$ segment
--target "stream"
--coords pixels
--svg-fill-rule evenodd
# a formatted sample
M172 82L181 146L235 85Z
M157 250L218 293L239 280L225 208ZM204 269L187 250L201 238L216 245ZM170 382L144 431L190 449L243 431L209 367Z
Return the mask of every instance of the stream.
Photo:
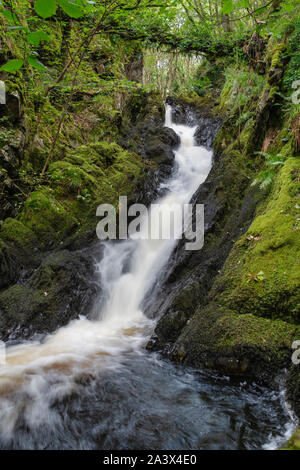
M274 449L288 438L293 428L292 416L285 402L283 391L271 391L255 384L250 384L172 364L158 355L144 350L156 323L144 314L145 301L155 296L155 287L162 279L170 257L176 245L176 240L147 239L141 236L133 236L121 242L104 242L103 257L96 267L102 289L101 298L96 304L91 317L81 317L39 342L28 341L8 348L6 365L0 366L0 449L149 449L153 450L210 449ZM172 123L172 109L167 104L165 125L173 129L180 137L181 143L176 153L173 176L162 184L165 195L160 201L164 210L174 204L187 204L201 183L205 181L212 167L213 153L205 148L196 146L194 136L196 128ZM155 211L160 210L156 204L149 215L150 221L157 220ZM150 227L158 234L160 228L153 222ZM140 233L145 235L148 229L144 223Z

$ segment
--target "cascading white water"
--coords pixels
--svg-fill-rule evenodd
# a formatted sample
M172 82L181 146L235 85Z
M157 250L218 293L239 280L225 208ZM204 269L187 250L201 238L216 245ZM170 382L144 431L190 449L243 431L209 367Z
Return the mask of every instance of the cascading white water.
M143 304L146 297L151 301L176 243L176 239L143 239L142 234L147 232L147 223L141 227L141 236L136 235L123 242L105 242L103 260L97 265L102 287L101 301L93 321L83 317L47 337L43 343L30 342L9 348L7 352L7 364L0 367L0 449L127 449L207 449L260 448L268 435L268 446L282 443L290 434L293 424L281 404L283 398L274 393L243 382L236 388L224 378L195 374L189 369L183 370L150 354L142 347L153 330L154 322L144 315ZM173 124L171 107L166 107L166 126L171 128L180 136L181 144L175 154L174 175L162 184L166 194L159 202L163 209L174 204L182 205L189 202L193 194L209 173L212 161L212 153L196 145L194 140L195 128ZM149 218L156 221L157 206L153 206ZM154 222L154 234L160 229ZM176 232L183 229L177 225Z
M45 420L55 420L55 415L49 413L50 405L56 397L69 393L74 387L75 381L80 374L118 366L121 355L134 350L137 354L153 326L153 321L149 320L142 311L142 303L145 296L154 285L162 269L166 264L176 243L176 239L164 240L155 240L132 237L121 243L106 242L104 249L104 255L97 268L101 277L104 296L106 300L97 320L91 321L86 318L79 318L50 336L42 343L28 343L8 348L7 353L7 365L0 367L0 431L3 436L9 436L13 431L20 408L26 407L25 417L30 425L40 424ZM173 124L171 116L172 111L170 106L166 106L166 126L171 128L180 136L181 144L175 154L176 168L172 177L163 184L167 194L158 202L166 208L173 204L187 204L199 186L206 178L212 166L212 152L202 147L196 146L194 136L196 128ZM26 404L20 396L21 391L27 396ZM124 264L129 258L129 266L124 273ZM8 394L17 390L17 395L12 397ZM152 218L156 206L148 216ZM157 232L160 227L154 227Z

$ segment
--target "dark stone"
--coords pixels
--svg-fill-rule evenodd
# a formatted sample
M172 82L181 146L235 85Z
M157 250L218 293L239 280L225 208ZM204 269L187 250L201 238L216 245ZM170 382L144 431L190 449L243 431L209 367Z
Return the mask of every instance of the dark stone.
M287 398L288 402L292 405L295 412L298 418L300 419L300 364L296 365L293 365L289 370L287 376Z
M212 302L200 309L199 313L190 320L187 323L181 331L180 336L173 344L168 343L165 352L169 358L177 362L179 361L184 364L203 369L212 369L216 370L222 374L239 377L243 379L254 380L262 384L272 386L276 386L276 377L287 364L290 360L290 352L289 348L281 346L278 350L274 350L272 347L264 349L244 342L226 343L226 327L218 321L231 313L233 313Z
M180 139L172 129L165 128L155 129L153 134L149 132L145 139L145 153L148 158L153 161L159 165L161 164L174 165L174 154L173 149L179 145Z
M94 254L90 249L85 251L73 252L65 250L48 255L41 264L32 274L29 278L11 287L0 294L0 325L1 339L5 341L31 337L35 333L48 333L66 324L72 319L78 318L79 315L86 315L96 295L99 291L100 287L95 278L95 271L94 266L96 254L99 250L98 243Z
M125 105L120 130L120 137L119 144L125 148L139 154L145 159L154 163L153 168L147 170L144 181L138 185L135 198L135 202L145 204L146 206L163 195L165 191L160 189L160 183L171 176L173 170L174 158L173 150L177 148L181 140L172 129L164 127L165 115L165 108L164 103L159 93L147 93L141 92L139 95L131 97Z
M15 124L20 120L21 116L21 105L19 96L17 92L13 92L11 93L6 93L6 104L0 104L0 118L5 117L3 116L8 117L9 121Z
M18 271L21 267L19 258L16 256L12 247L1 241L0 244L0 290L10 285L15 282L18 276Z

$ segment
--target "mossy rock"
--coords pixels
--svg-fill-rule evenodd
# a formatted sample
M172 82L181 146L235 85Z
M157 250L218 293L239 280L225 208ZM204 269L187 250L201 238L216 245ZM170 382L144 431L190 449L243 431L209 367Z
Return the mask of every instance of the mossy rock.
M55 198L52 188L41 188L40 190L34 191L26 201L22 212L20 216L20 221L29 229L34 232L39 241L42 246L46 245L52 242L61 240L76 228L76 221L69 212L68 213L64 205Z
M0 293L0 326L1 338L5 340L9 338L28 338L34 333L43 333L52 331L65 324L82 314L87 314L90 304L98 290L97 285L94 281L94 257L81 252L71 252L63 250L47 257L24 285L17 284Z
M257 317L250 314L242 315L213 303L211 303L194 314L182 331L173 348L171 355L177 361L195 366L216 369L225 374L242 376L248 378L255 378L265 383L274 378L281 368L289 364L291 357L291 345L293 341L300 333L299 327L279 320L274 321Z
M41 187L30 194L17 221L10 219L3 226L3 239L22 245L22 240L34 240L37 246L43 247L54 246L80 230L81 234L85 230L89 231L94 230L94 235L98 221L96 217L96 208L99 204L108 203L117 206L119 195L126 195L131 200L138 183L144 178L146 165L137 154L124 150L118 144L102 141L80 146L67 152L64 160L54 161L48 169L49 185Z
M300 287L300 267L296 257L299 250L299 230L297 224L298 211L297 198L297 180L293 178L294 172L298 167L298 158L290 158L278 174L272 191L268 199L257 212L257 216L251 225L248 231L236 244L216 281L210 297L240 313L252 313L259 316L271 318L280 318L292 323L300 323L300 301L299 297Z
M18 277L21 270L30 264L35 264L33 253L38 250L39 245L39 241L35 233L30 228L26 227L23 223L16 219L11 218L7 218L2 225L0 231L0 289L7 287L17 280Z
M1 227L0 234L0 238L5 241L12 243L19 248L25 249L30 248L37 243L38 239L34 232L20 221L16 219L11 218L7 218L4 222Z

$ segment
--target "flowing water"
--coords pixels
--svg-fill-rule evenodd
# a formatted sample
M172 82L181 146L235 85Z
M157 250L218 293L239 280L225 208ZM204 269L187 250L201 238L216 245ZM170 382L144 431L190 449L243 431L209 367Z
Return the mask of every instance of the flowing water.
M249 449L275 446L287 437L292 427L291 415L285 405L282 393L272 392L254 384L232 383L229 379L176 366L146 351L144 347L154 327L154 322L143 314L143 302L155 294L155 286L159 283L177 240L146 239L147 225L144 220L139 234L119 243L105 242L102 260L96 267L102 285L101 303L96 304L92 320L82 317L47 337L42 343L28 342L7 349L7 364L0 367L0 448L57 449ZM172 123L171 108L167 106L166 126L172 128L180 136L181 144L175 154L174 175L162 184L165 194L159 205L154 206L149 215L154 233L159 234L159 226L154 224L156 210L165 210L175 204L183 205L189 202L195 191L208 175L212 165L212 152L195 144L194 136L196 128ZM175 226L176 233L182 229Z

